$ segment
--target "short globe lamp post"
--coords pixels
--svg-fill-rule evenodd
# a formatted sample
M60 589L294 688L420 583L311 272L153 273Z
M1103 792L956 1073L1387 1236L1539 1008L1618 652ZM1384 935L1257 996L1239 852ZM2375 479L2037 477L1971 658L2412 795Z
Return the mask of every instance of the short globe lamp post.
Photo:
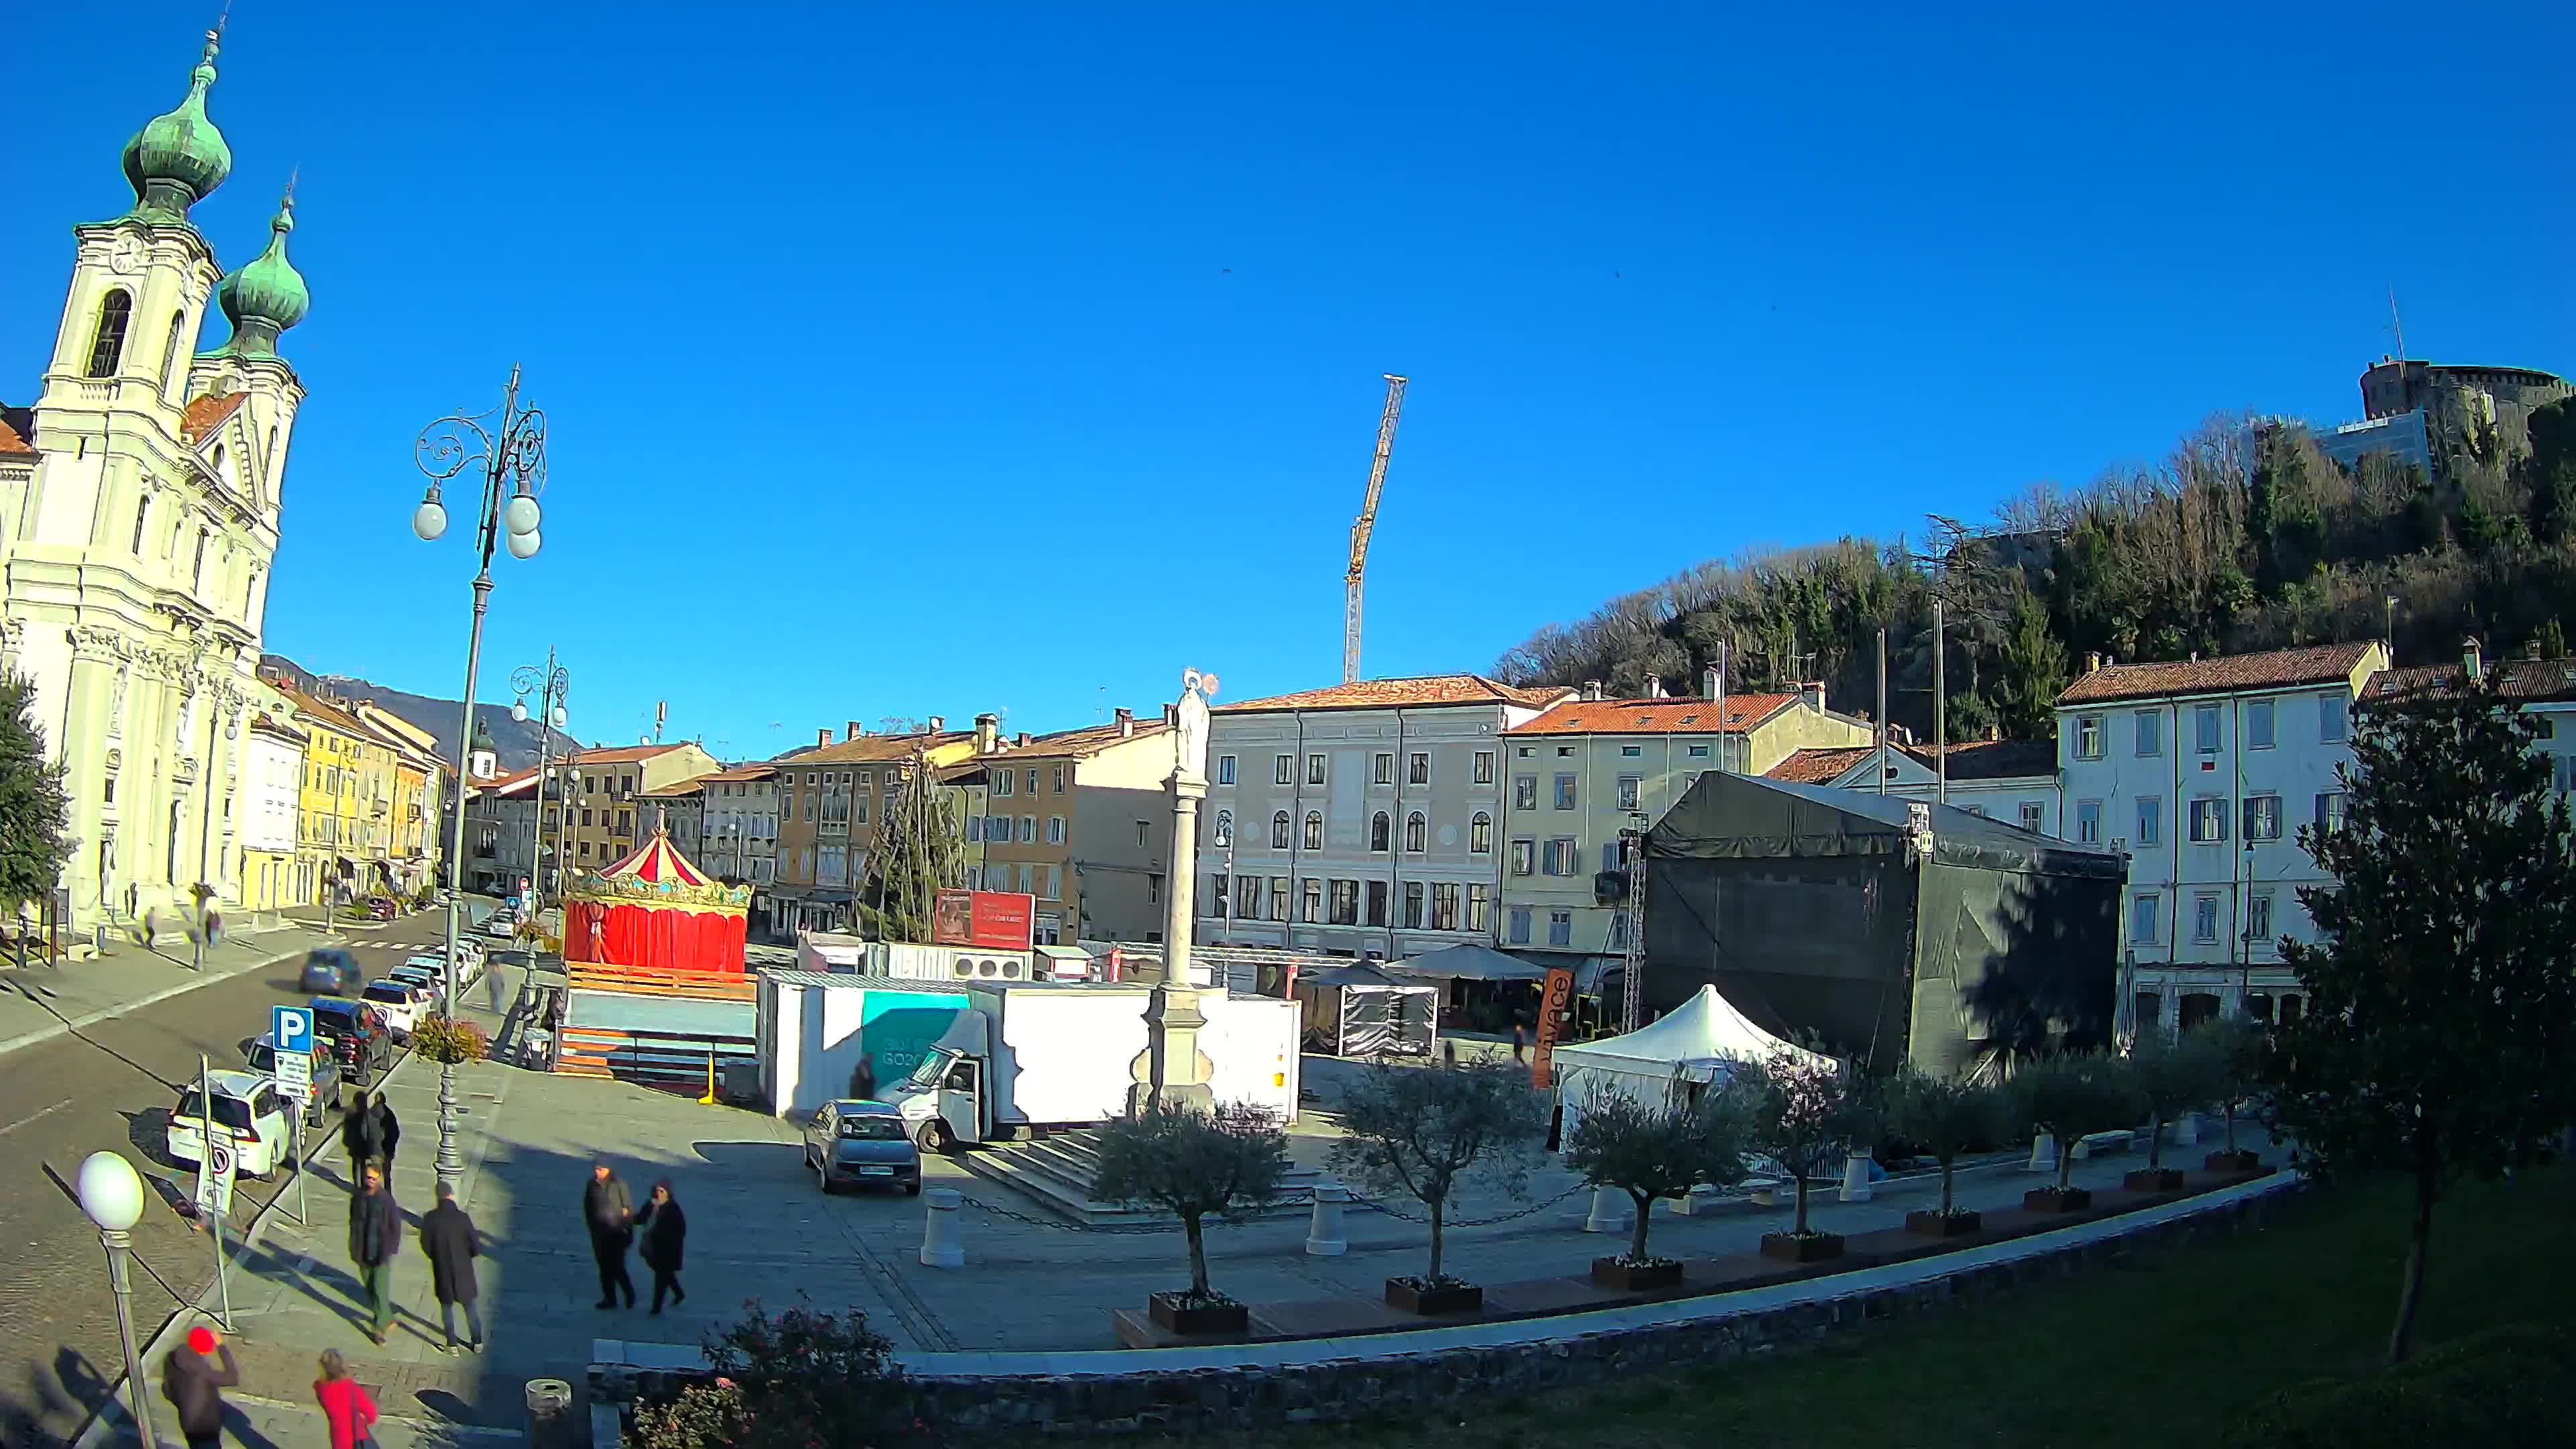
M150 1391L136 1339L131 1307L131 1231L142 1215L145 1189L135 1169L118 1152L99 1151L86 1158L77 1175L77 1193L82 1210L98 1229L107 1256L125 1362L126 1381L141 1444L151 1449L157 1444L150 1417Z
M480 645L492 584L490 567L495 548L505 542L511 556L525 560L539 552L541 515L538 496L544 486L546 421L542 411L519 402L519 370L514 367L498 412L452 415L430 424L415 442L415 460L430 482L412 518L413 531L423 542L441 538L448 522L440 485L459 476L473 477L480 490L478 573L472 581L472 615L459 741L472 741ZM455 1010L457 957L461 925L465 817L461 797L452 824L442 1012L452 1020ZM454 1185L462 1176L453 1062L442 1063L436 1168L438 1182Z

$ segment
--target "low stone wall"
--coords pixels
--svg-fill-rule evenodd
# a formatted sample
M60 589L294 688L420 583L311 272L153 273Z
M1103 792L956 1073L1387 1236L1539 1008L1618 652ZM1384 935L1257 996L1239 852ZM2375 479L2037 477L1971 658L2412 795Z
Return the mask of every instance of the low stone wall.
M1299 1363L1101 1373L1014 1376L917 1374L911 1378L917 1416L952 1432L1098 1434L1156 1430L1239 1430L1248 1425L1333 1422L1379 1413L1488 1408L1495 1398L1595 1383L1642 1370L1717 1363L1810 1346L1874 1320L1894 1318L2095 1267L2139 1249L2181 1244L2259 1223L2305 1185L2293 1179L2256 1193L2121 1232L2045 1247L1908 1283L1832 1292L1833 1277L1804 1284L1824 1296L1729 1313L1716 1297L1695 1317L1640 1326L1551 1334L1549 1320L1522 1321L1528 1340L1473 1348L1404 1350L1406 1334L1385 1336L1383 1353ZM620 1364L592 1367L593 1402L654 1398L705 1372Z

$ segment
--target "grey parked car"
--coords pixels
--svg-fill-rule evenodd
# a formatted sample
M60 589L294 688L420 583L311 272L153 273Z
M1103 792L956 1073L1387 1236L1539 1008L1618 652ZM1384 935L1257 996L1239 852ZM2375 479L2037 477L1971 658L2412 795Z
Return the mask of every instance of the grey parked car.
M845 1185L897 1187L916 1197L921 1190L921 1165L918 1150L906 1134L898 1108L873 1100L843 1099L827 1103L810 1117L803 1132L805 1163L816 1171L821 1190L828 1195Z

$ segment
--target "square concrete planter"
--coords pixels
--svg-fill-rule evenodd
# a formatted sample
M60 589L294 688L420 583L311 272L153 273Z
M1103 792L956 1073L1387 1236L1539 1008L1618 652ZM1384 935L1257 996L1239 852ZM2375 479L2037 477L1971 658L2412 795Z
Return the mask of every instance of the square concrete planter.
M1909 1211L1906 1218L1906 1230L1914 1234L1946 1238L1974 1234L1982 1229L1981 1213L1973 1211L1960 1211L1944 1214L1936 1210Z
M1421 1279L1397 1277L1384 1280L1384 1302L1402 1311L1428 1316L1474 1313L1482 1310L1482 1286L1452 1280L1426 1285Z
M1620 1291L1632 1292L1649 1291L1678 1286L1682 1280L1682 1264L1677 1260L1659 1260L1643 1265L1631 1265L1617 1257L1601 1257L1593 1260L1589 1276L1595 1285Z
M1197 1302L1187 1293L1157 1292L1149 1296L1148 1315L1154 1323L1172 1333L1187 1335L1240 1334L1248 1331L1248 1306L1235 1302Z
M2023 1204L2025 1210L2037 1213L2070 1213L2089 1209L2092 1204L2090 1190L2080 1188L2057 1189L2053 1187L2029 1190L2025 1193Z
M2207 1155L2204 1161L2204 1170L2222 1173L2251 1172L2262 1166L2259 1154L2249 1150L2240 1150L2232 1152L2221 1150Z
M1760 1252L1763 1257L1775 1261L1803 1264L1838 1259L1844 1255L1845 1241L1842 1235L1812 1232L1803 1236L1787 1233L1765 1233L1760 1240Z
M2159 1193L2179 1191L2183 1185L2184 1175L2181 1170L2172 1168L2137 1169L2124 1174L2123 1189L2138 1192Z

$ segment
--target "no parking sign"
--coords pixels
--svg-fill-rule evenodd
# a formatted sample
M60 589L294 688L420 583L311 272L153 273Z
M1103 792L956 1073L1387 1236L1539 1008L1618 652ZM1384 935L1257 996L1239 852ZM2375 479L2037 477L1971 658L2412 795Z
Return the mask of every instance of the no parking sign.
M234 1146L227 1136L216 1136L222 1129L219 1124L209 1124L197 1179L194 1201L200 1213L227 1218L231 1207L237 1165Z

